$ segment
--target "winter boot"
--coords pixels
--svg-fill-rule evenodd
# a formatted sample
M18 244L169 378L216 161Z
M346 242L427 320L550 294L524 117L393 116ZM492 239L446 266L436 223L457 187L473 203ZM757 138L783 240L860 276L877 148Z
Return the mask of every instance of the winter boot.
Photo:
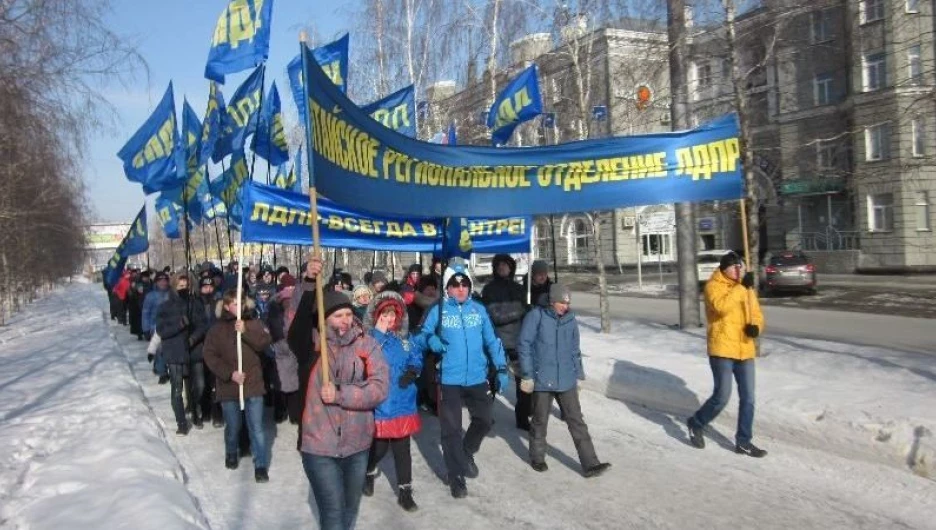
M237 454L226 454L225 459L225 467L228 469L233 470L237 469L239 464L239 460Z
M736 453L745 455L750 456L756 458L761 458L767 455L767 451L759 448L752 444L749 442L745 444L738 444L735 449Z
M255 468L255 482L260 483L265 483L269 482L268 472L266 468Z
M202 419L200 414L196 412L192 412L192 426L196 429L200 430L204 427Z
M465 477L473 479L479 477L479 470L477 465L474 459L473 455L466 452L465 457Z
M584 471L584 476L587 478L591 478L599 476L611 468L611 463L599 463L589 468Z
M190 432L191 426L188 422L183 424L179 425L177 429L176 434L181 436L185 436Z
M697 426L692 417L687 422L690 444L694 447L701 449L705 448L705 443L702 426Z
M540 472L544 472L548 470L548 465L544 462L531 462L531 466L535 471Z
M379 475L379 470L374 470L372 471L368 471L365 477L365 482L362 491L363 495L368 497L372 496L374 492L375 482L376 477Z
M413 512L417 511L418 507L413 498L412 486L408 484L398 486L398 505L408 512Z
M450 477L450 488L451 494L455 499L467 497L467 488L465 480L465 477L461 476Z
M164 376L160 376L158 380L158 384L163 385L168 384L170 379L168 375L162 375Z

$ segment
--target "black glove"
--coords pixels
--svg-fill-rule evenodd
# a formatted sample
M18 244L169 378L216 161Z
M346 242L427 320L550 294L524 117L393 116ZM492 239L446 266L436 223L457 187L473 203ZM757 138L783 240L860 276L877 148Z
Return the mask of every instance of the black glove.
M409 367L401 376L398 381L399 388L404 389L411 385L415 381L419 374L415 368Z
M747 337L754 338L758 338L760 331L758 326L754 324L747 324L744 328L744 332Z
M744 287L749 289L753 288L755 280L754 273L752 272L746 272L743 277L741 283Z

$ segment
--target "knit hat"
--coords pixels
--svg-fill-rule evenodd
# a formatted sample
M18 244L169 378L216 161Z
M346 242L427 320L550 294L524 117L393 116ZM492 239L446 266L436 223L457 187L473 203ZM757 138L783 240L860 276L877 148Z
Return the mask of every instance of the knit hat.
M399 330L402 324L405 311L404 306L399 298L392 297L388 297L377 302L373 315L375 322L385 310L389 308L393 309L396 315L396 322L392 331Z
M548 273L548 265L546 261L542 260L537 260L532 263L531 270L532 274L544 273Z
M463 283L467 282L467 285L470 289L472 284L471 279L466 273L456 272L449 278L446 284L446 288L452 287Z
M744 264L739 254L733 251L730 251L721 257L719 265L719 269L723 271L731 267Z
M279 285L281 288L292 287L296 285L296 280L290 273L286 272L279 281Z
M422 274L423 270L421 265L417 263L413 263L415 264L410 265L407 270L407 275L414 272L418 272L418 273Z
M387 285L388 281L386 274L382 271L374 271L371 276L369 283L372 285L381 282Z
M266 283L258 283L255 288L255 292L258 297L262 294L266 294L271 296L275 293L275 289L273 285Z
M549 299L550 303L554 303L558 302L567 303L571 303L571 294L568 287L559 283L551 285L549 292Z
M336 291L328 291L324 293L323 302L325 314L325 318L327 318L340 309L353 309L351 301L344 293Z
M164 280L168 281L169 279L169 275L164 272L157 272L155 275L154 279L154 283L160 281L160 280Z
M211 286L214 287L214 282L211 276L203 276L199 281L199 287L207 286Z

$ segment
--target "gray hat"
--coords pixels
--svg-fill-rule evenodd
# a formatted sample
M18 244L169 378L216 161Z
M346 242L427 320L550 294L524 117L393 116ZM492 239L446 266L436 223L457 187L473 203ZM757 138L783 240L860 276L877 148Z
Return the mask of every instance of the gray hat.
M565 285L559 284L554 284L550 286L549 295L549 303L560 302L571 303L571 294L569 289Z
M548 265L546 261L542 260L537 260L532 263L531 270L532 274L544 273L548 273Z

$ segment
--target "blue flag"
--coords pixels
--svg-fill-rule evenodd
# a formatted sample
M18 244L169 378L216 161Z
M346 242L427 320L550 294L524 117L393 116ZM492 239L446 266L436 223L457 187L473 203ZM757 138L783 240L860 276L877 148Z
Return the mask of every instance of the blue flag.
M320 65L325 74L342 92L346 92L348 71L349 35L346 34L338 40L315 49L312 53L315 61ZM287 70L291 89L303 127L306 123L306 105L304 95L302 69L302 57L298 55L287 65Z
M244 182L248 180L249 172L243 151L239 151L232 156L230 166L212 185L211 193L222 200L226 208L228 220L232 227L239 229L241 222L241 208L240 193Z
M416 131L414 86L410 85L381 99L363 107L362 110L384 126L412 138L416 138Z
M219 18L212 39L205 71L205 78L224 84L225 75L242 71L257 66L268 59L271 28L273 0L232 0Z
M493 104L487 116L487 125L492 131L492 142L495 146L506 144L516 127L520 124L534 118L542 113L543 107L539 89L537 64L533 64L519 75L505 87Z
M148 233L146 209L146 205L144 204L121 243L109 261L104 273L104 279L108 286L113 287L119 279L124 269L127 260L130 256L142 253L148 251Z
M191 173L195 168L199 167L199 149L201 144L200 139L202 131L202 124L195 112L185 99L183 105L183 115L181 140L184 147L185 159L187 172Z
M218 164L225 156L244 149L246 136L255 132L257 125L259 114L263 84L263 75L264 67L260 66L249 76L233 95L221 119L221 135L216 144L212 154L212 160Z
M198 183L196 191L197 198L203 219L208 223L217 217L226 217L226 207L222 201L211 193L209 182L208 178L203 178Z
M168 89L152 114L116 155L123 161L124 170L128 180L142 184L145 193L149 194L181 185L176 166L177 127L174 103L173 87L171 81Z
M378 124L335 87L306 50L309 110L314 125L311 137L310 167L317 191L342 206L375 213L410 216L501 218L514 215L535 215L602 210L663 203L739 199L743 193L739 135L736 116L728 114L693 130L596 139L546 146L523 148L437 145L402 136Z
M172 239L177 239L181 238L181 227L183 212L182 208L172 196L172 192L164 192L159 195L155 202L155 207L158 220L164 231L167 238Z
M286 140L281 110L281 100L275 82L273 82L267 98L263 100L263 105L259 115L258 128L252 139L251 148L256 155L268 161L274 166L279 166L288 161L289 157L288 145Z
M221 134L221 120L226 111L223 95L216 82L212 81L210 84L209 95L204 119L200 136L201 140L199 148L198 166L204 166L212 156L217 142Z

